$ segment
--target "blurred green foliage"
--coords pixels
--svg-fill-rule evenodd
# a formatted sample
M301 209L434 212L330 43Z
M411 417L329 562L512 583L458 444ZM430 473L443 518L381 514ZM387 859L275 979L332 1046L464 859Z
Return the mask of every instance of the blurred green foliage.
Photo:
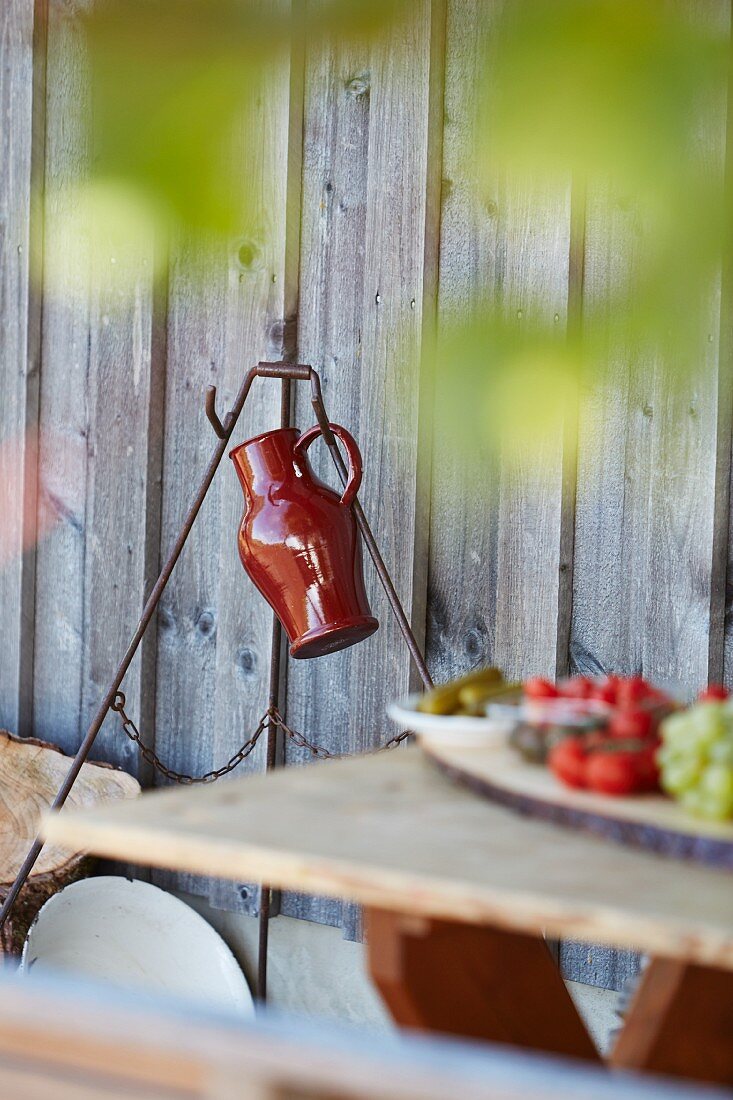
M85 19L92 74L95 177L114 180L135 191L170 228L226 236L241 233L243 212L258 199L252 187L265 118L261 112L263 89L274 71L286 79L289 52L309 37L319 40L325 36L363 40L379 31L400 6L397 0L322 0L317 4L291 4L283 0L96 0Z
M470 154L461 171L481 202L500 186L517 193L570 192L587 200L596 220L619 218L628 236L602 302L584 301L582 323L564 340L542 303L525 302L521 324L503 286L475 302L467 314L444 317L436 364L455 384L445 410L447 431L462 423L461 436L469 445L510 435L529 452L553 432L582 381L608 353L609 340L623 340L628 358L659 363L684 384L696 370L709 323L711 295L730 236L730 216L723 189L725 110L729 57L727 16L716 0L506 0L496 20L497 3L485 0L486 29ZM93 91L94 168L81 218L91 210L103 251L114 233L144 242L155 225L159 235L182 232L208 242L239 237L248 221L261 217L256 185L257 151L267 139L261 98L269 73L305 40L363 41L387 33L406 0L329 0L295 4L246 0L96 0L86 18ZM546 206L529 201L528 223L546 218Z
M613 361L621 372L656 374L663 391L682 386L693 392L710 342L716 340L714 307L723 254L730 244L730 215L724 191L724 170L729 37L727 5L706 0L699 3L638 0L507 0L497 26L487 35L473 149L465 170L480 195L490 200L498 186L524 196L529 235L541 233L547 205L531 199L540 194L573 195L575 247L583 252L582 233L594 254L596 279L600 255L602 288L571 301L567 338L558 341L557 325L543 302L524 302L518 316L500 285L492 301L481 302L472 319L453 317L453 329L439 341L438 368L454 380L456 396L442 412L444 427L471 446L485 442L499 449L507 439L522 445L511 452L540 461L547 440L563 438L563 412L576 408L583 389L594 386L594 375ZM497 234L519 228L499 223ZM469 393L483 395L483 401L468 402Z

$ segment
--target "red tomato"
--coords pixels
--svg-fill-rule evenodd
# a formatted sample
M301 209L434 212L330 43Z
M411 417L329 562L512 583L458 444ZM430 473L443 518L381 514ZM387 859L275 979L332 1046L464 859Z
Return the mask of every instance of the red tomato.
M632 751L599 751L592 754L588 760L585 772L588 786L591 790L610 795L624 795L648 792L658 789L658 772L655 760L656 743L647 749Z
M523 686L523 690L526 697L534 699L541 699L556 698L559 693L557 688L552 682L545 678L539 677L532 677L525 682Z
M710 684L707 688L700 693L697 700L701 702L708 701L723 701L728 699L730 694L728 690L723 685L717 684Z
M636 777L635 754L631 752L606 752L600 751L593 754L588 763L587 770L587 782L590 789L602 793L614 795L632 794L636 789Z
M636 708L637 709L620 710L615 712L610 721L608 728L609 734L615 738L646 738L655 732L655 721L651 712Z
M644 789L648 791L660 790L660 771L657 762L657 753L661 743L658 737L652 740L647 748L638 754L637 767L637 773L641 781L646 784Z
M561 686L561 693L563 697L584 699L593 697L595 686L594 682L589 678L582 676L577 676L564 681Z
M617 698L618 705L622 707L628 707L636 705L637 703L646 699L653 691L641 675L620 680L618 685Z
M571 787L582 788L586 786L586 779L585 775L587 756L582 738L568 737L551 747L548 757L548 765L553 772L562 782Z
M592 699L608 704L612 706L616 703L617 697L617 684L609 680L593 686Z

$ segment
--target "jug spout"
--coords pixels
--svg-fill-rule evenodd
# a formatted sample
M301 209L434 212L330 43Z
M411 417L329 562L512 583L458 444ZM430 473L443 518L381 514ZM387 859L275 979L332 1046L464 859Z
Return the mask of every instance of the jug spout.
M350 478L341 497L316 477L307 459L306 449L319 433L315 428L301 436L295 428L278 429L248 440L230 453L245 495L246 507L239 530L238 547L243 567L280 620L289 638L291 657L308 658L343 649L374 634L380 624L370 611L363 580L361 540L350 505L361 478L361 457L351 436L336 424L331 429L344 441L350 460Z

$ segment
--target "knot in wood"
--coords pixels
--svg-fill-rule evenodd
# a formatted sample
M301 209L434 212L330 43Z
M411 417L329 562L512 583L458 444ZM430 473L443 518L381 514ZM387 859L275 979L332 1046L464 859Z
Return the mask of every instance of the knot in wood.
M262 249L258 242L249 238L240 238L234 245L234 255L235 263L241 272L246 273L261 269L263 265Z
M368 93L370 89L370 84L369 73L355 76L348 80L345 85L347 93L354 98L358 98Z

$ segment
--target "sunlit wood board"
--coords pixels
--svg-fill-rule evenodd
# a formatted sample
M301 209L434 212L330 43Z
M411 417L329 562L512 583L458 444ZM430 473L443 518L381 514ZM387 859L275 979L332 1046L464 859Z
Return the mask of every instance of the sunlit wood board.
M442 747L430 747L428 754L449 776L495 802L533 818L592 832L610 841L647 849L660 855L699 862L733 871L733 823L702 820L693 816L672 799L659 795L628 797L612 797L566 787L544 766L527 763L510 748L465 749Z
M276 887L341 898L398 911L623 946L733 968L733 892L729 873L611 844L593 836L525 818L477 796L443 776L417 747L293 768L193 789L189 787L146 793L134 803L112 805L89 811L72 810L46 818L45 838L115 858L245 881L265 881Z

